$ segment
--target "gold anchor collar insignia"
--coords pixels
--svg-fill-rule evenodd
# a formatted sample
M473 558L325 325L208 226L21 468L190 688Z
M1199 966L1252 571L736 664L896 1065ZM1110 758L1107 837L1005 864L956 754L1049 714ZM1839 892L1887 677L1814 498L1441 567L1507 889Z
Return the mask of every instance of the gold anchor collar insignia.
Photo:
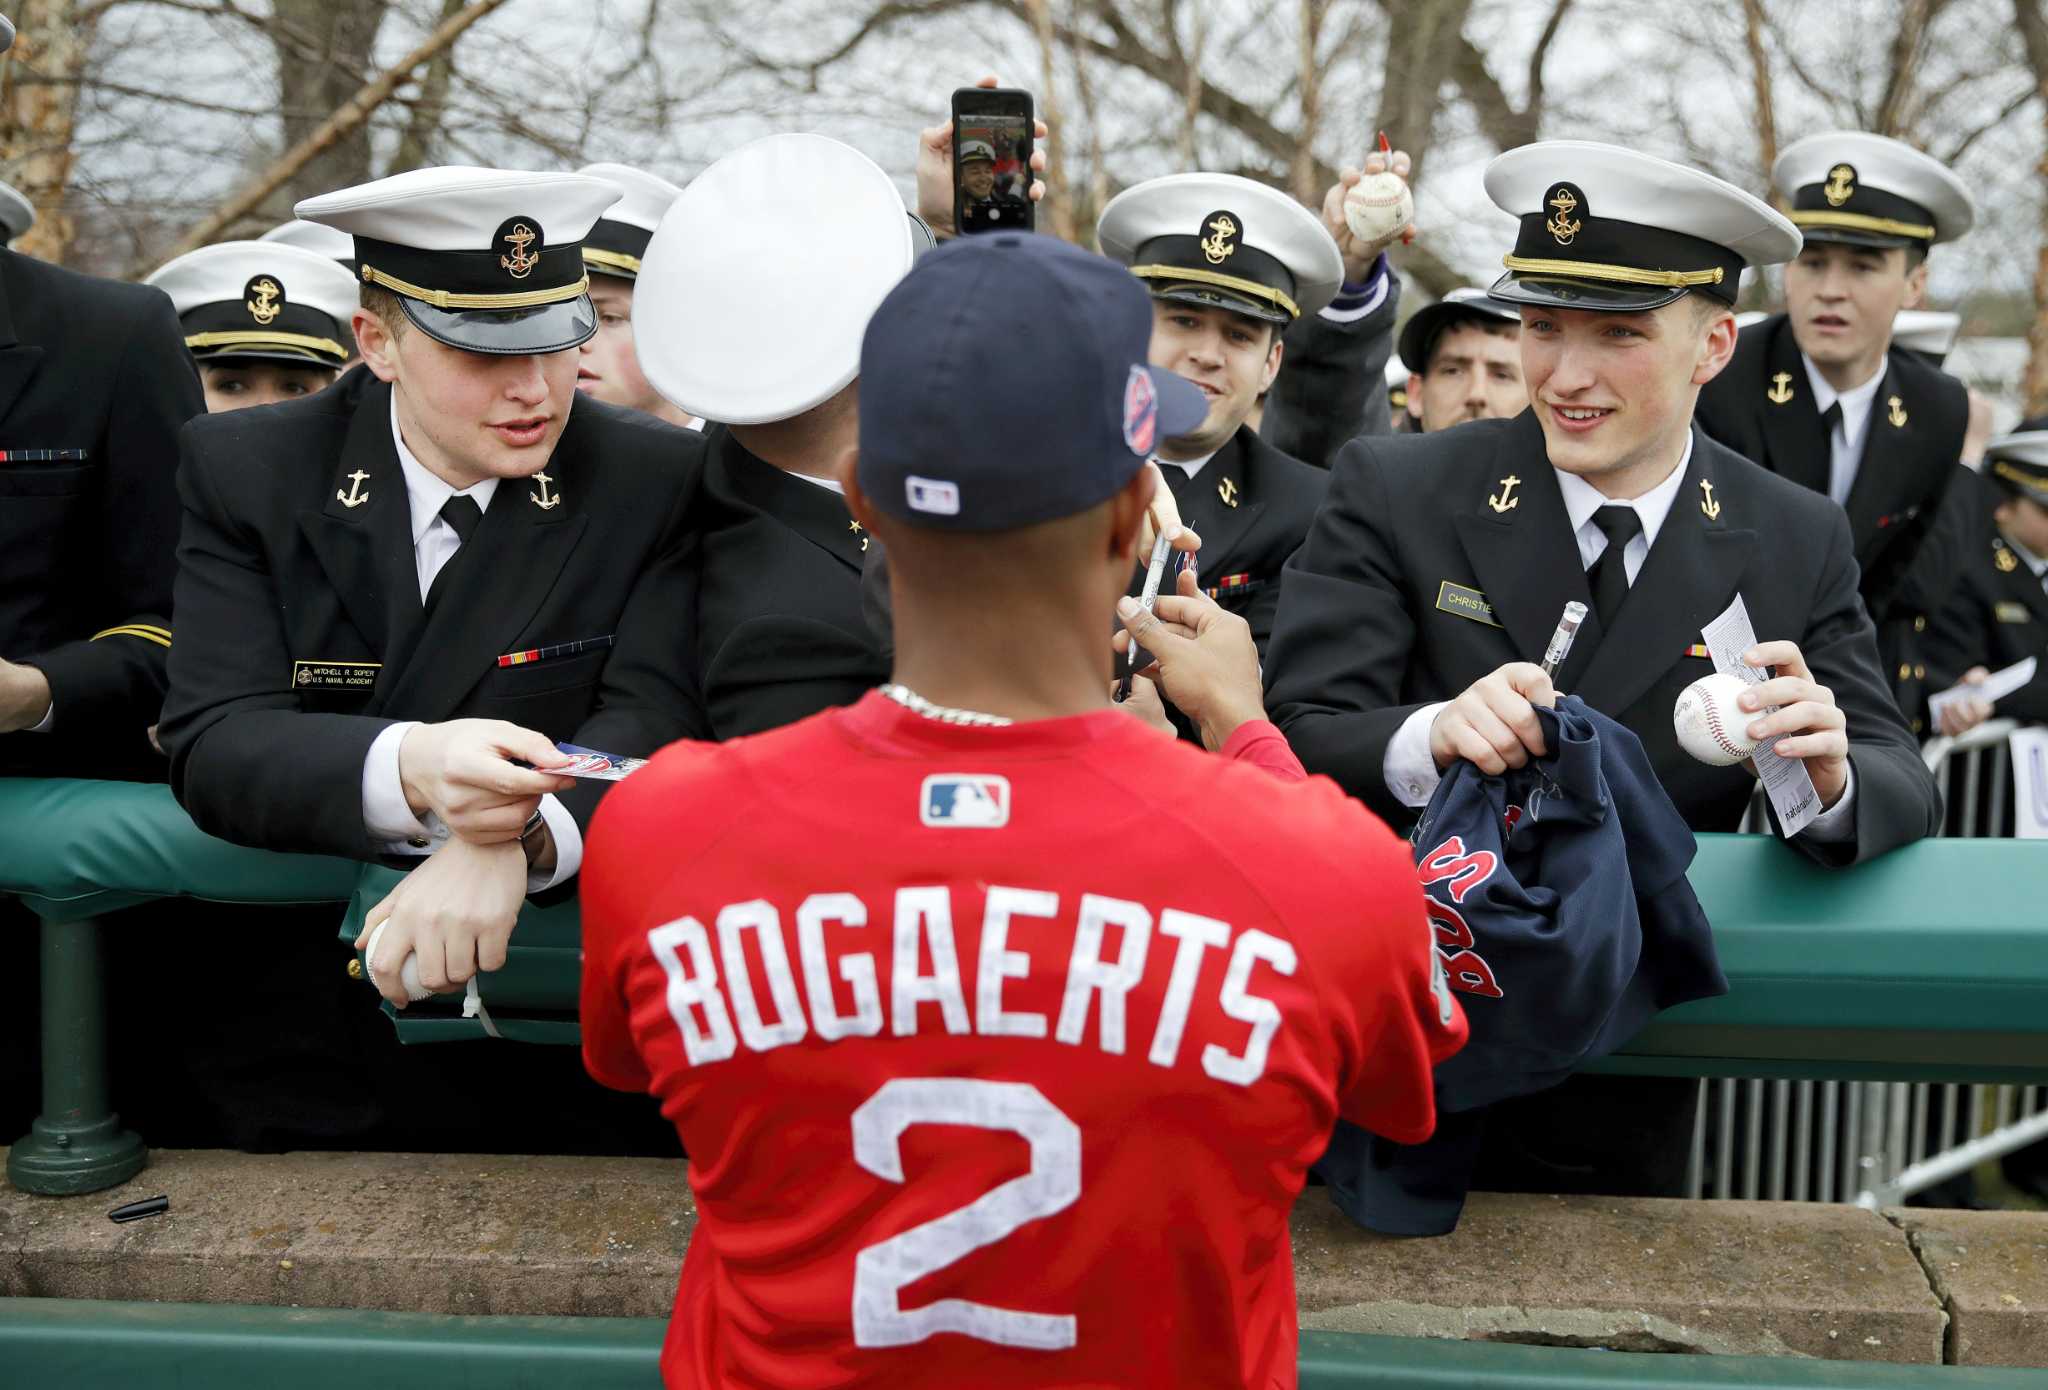
M1229 477L1225 477L1218 483L1218 495L1225 505L1234 508L1239 507L1239 489L1236 479Z
M1495 513L1504 513L1518 507L1521 497L1513 495L1515 487L1521 482L1518 476L1512 474L1500 479L1501 489L1499 493L1489 494L1486 502Z
M1784 405L1792 400L1795 394L1791 387L1792 377L1789 372L1778 372L1772 376L1772 385L1765 393L1768 400L1777 405Z
M2010 548L2002 544L1995 544L1994 549L1994 564L2000 573L2011 573L2017 569L2019 564L2018 557Z
M1831 207L1839 208L1854 196L1856 184L1856 171L1852 165L1839 162L1830 169L1828 178L1822 187L1822 194Z
M247 281L244 292L244 307L258 325L268 325L277 319L285 306L286 294L280 282L268 275L258 275Z
M1699 485L1702 492L1701 509L1703 515L1710 520L1717 520L1721 513L1723 505L1713 497L1713 489L1711 481L1702 478Z
M506 253L499 256L499 265L514 279L525 279L540 263L541 251L545 249L545 238L537 219L516 215L501 225L493 239L493 248L506 248Z
M869 549L869 537L865 534L862 525L856 520L849 520L849 530L860 537L860 549L864 553Z
M337 490L336 497L344 506L352 509L361 505L369 500L369 494L362 491L361 484L371 476L366 472L359 469L347 476L351 484L350 490L346 493Z
M1887 419L1894 428L1903 428L1908 422L1909 416L1903 405L1902 398L1894 394L1887 400Z
M1203 228L1208 234L1198 238L1198 245L1208 262L1213 265L1221 264L1235 254L1241 234L1242 220L1229 211L1219 210L1208 215L1203 221Z
M1554 210L1554 215L1547 219L1545 227L1559 246L1569 246L1583 227L1583 218L1576 218L1572 215L1585 207L1584 193L1568 182L1554 185L1544 205Z
M540 490L536 492L529 492L529 499L542 510L550 510L559 505L562 499L558 492L550 495L549 487L553 479L544 470L533 476L540 485Z

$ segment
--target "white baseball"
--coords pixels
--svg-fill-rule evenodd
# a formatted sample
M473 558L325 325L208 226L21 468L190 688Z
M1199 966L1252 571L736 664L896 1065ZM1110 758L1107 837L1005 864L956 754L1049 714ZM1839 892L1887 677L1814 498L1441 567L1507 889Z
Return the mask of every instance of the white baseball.
M411 1002L416 1002L430 998L430 992L422 986L418 970L418 960L416 954L408 952L402 964L400 972L401 982ZM388 924L388 920L375 926L367 940L363 958L365 970L372 984L377 984L377 976L372 961L384 928Z
M1674 709L1674 728L1681 747L1696 760L1715 766L1730 766L1752 756L1757 743L1745 731L1756 715L1740 710L1737 699L1750 686L1735 675L1715 673L1697 679L1680 694Z
M1390 172L1364 175L1360 181L1346 192L1343 205L1346 222L1355 238L1369 243L1390 241L1413 221L1415 209L1412 194L1405 179Z

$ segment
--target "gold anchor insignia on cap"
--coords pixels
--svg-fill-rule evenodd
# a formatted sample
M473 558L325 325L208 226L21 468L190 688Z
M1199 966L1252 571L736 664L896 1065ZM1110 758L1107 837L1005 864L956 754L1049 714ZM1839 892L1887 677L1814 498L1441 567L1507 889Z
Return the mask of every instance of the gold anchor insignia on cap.
M1517 475L1509 475L1500 480L1502 490L1497 494L1489 494L1487 500L1489 507L1497 513L1504 513L1518 506L1521 499L1512 495L1514 489L1521 481Z
M530 252L529 248L540 237L525 221L515 221L509 228L501 231L499 239L512 247L510 256L500 256L500 265L516 279L524 279L540 262L539 254Z
M543 510L549 510L559 505L562 499L559 493L553 495L549 495L549 486L553 479L543 471L533 476L540 485L539 493L529 492L530 499Z
M853 533L860 536L860 548L864 554L868 549L869 543L869 537L864 533L863 528L857 520L849 520L849 530Z
M1556 209L1556 214L1546 222L1546 227L1559 245L1569 245L1583 226L1582 220L1575 220L1570 216L1580 205L1579 200L1568 187L1559 186L1547 202L1548 206Z
M1708 520L1716 520L1721 513L1723 507L1713 496L1712 483L1708 480L1702 479L1699 484L1702 492L1701 511Z
M1775 404L1784 405L1794 398L1794 393L1791 386L1792 377L1790 373L1778 372L1771 377L1773 384L1765 393L1768 400Z
M1903 406L1902 398L1895 395L1889 398L1887 404L1887 419L1894 428L1903 428L1908 422L1909 416Z
M1204 224L1211 235L1201 238L1198 243L1206 259L1212 264L1221 264L1235 253L1237 247L1236 243L1239 233L1239 223L1231 213L1218 211L1209 215Z
M1219 482L1218 489L1219 498L1229 507L1236 508L1239 504L1238 499L1239 489L1235 478L1225 477Z
M369 500L369 495L361 491L361 485L370 475L360 469L347 476L351 482L351 490L345 494L337 490L336 497L345 507L353 508L361 505Z
M1850 164L1841 163L1833 166L1829 172L1828 179L1822 188L1822 193L1831 206L1840 207L1854 195L1856 172Z
M275 280L266 276L259 276L250 282L246 290L250 298L245 301L245 307L253 319L260 325L267 325L274 321L282 311L281 299L284 292Z

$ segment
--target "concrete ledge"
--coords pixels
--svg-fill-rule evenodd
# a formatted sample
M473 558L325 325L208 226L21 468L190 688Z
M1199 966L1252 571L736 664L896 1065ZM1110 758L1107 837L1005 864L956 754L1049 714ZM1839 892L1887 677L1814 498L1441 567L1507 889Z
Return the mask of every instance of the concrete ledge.
M2048 1215L2037 1213L1899 1209L1885 1213L1909 1238L1951 1319L1947 1360L1954 1365L2048 1367Z
M80 1198L41 1198L0 1189L0 1295L200 1302L500 1315L666 1316L696 1213L678 1161L335 1153L252 1156L210 1151L156 1151L146 1172L125 1187ZM1356 1230L1311 1188L1292 1219L1303 1328L1627 1349L1939 1364L1948 1319L1900 1230L1875 1213L1820 1206L1476 1195L1457 1234L1439 1240L1397 1241ZM117 1227L105 1215L118 1204L161 1192L172 1199L168 1215Z

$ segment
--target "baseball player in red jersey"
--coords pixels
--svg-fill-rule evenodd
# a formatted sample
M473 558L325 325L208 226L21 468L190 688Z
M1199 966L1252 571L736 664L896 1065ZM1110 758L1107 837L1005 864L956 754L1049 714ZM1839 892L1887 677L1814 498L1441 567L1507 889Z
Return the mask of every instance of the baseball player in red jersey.
M670 748L613 792L592 828L583 869L585 1061L602 1082L655 1094L685 1143L698 1215L661 1364L668 1387L1294 1386L1298 1336L1287 1214L1339 1116L1404 1143L1433 1131L1431 1067L1464 1041L1465 1019L1436 977L1423 901L1405 844L1325 779L1289 783L1269 773L1276 735L1258 708L1206 711L1211 727L1239 721L1216 757L1166 739L1110 707L1105 620L1128 581L1151 483L1140 470L1155 440L1183 431L1205 408L1193 386L1146 363L1152 313L1143 289L1120 267L1051 238L994 233L927 255L876 312L864 339L860 446L841 473L852 513L886 543L893 563L895 682L858 703L755 738ZM1022 414L993 432L976 384L998 380Z

